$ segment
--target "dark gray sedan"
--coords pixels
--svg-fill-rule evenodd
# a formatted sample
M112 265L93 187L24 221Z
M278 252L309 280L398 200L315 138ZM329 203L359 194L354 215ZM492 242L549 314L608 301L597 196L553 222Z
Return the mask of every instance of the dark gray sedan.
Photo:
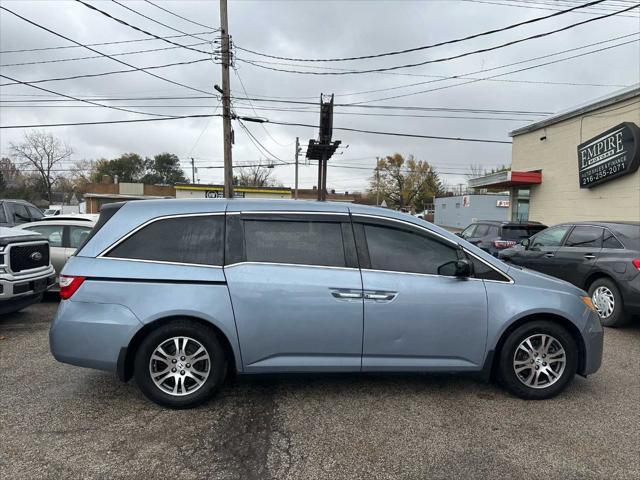
M502 260L536 270L565 280L588 291L604 325L613 327L622 326L630 320L631 316L640 314L640 222L578 222L558 225L542 231L514 247L501 251L499 256Z

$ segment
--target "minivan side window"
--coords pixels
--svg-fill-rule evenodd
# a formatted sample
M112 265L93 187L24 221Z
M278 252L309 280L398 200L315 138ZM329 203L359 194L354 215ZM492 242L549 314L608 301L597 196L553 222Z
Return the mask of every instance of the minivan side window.
M204 216L190 216L160 219L147 225L117 245L107 253L107 257L178 263L211 265L222 266L224 256L224 215L208 215Z
M383 226L365 224L364 228L372 270L379 270L438 275L440 267L450 262L458 260L457 250L439 241L420 234L394 228Z
M582 226L578 225L571 232L565 243L565 247L578 247L601 248L602 242L603 229L601 227L587 226Z
M530 248L543 247L549 247L560 246L565 235L570 228L570 226L561 226L549 228L537 234L532 240Z
M256 262L345 267L346 263L341 224L337 222L269 220L248 220L244 222L245 251L246 261Z

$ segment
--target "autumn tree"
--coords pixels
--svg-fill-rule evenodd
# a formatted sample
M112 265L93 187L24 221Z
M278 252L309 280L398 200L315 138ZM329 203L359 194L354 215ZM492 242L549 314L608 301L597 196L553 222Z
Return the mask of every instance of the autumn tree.
M180 165L179 157L174 154L166 153L156 154L152 159L145 159L146 174L142 177L141 182L148 184L153 184L174 185L177 183L187 183L188 181L183 170Z
M433 198L441 193L441 184L437 172L428 162L416 159L411 155L406 159L401 155L397 153L378 160L373 175L370 180L370 195L385 200L388 206L400 209L410 207L418 210L422 209L425 204L433 202Z
M34 130L25 132L22 143L10 143L10 150L14 160L20 167L26 170L35 172L38 176L42 184L44 192L48 201L51 202L53 189L61 174L63 163L69 161L73 152L72 148L65 144L50 133Z

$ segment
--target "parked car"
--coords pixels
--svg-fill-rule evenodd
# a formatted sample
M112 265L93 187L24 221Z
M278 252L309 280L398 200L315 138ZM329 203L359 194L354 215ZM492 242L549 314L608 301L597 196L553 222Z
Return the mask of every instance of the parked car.
M514 246L522 240L531 236L538 232L548 227L538 222L489 221L483 220L473 223L463 230L459 235L470 243L495 256L502 250Z
M191 407L207 400L221 384L226 373L435 371L476 372L489 379L494 373L509 390L522 398L539 399L555 396L567 386L576 372L585 376L599 370L604 333L587 292L563 281L508 265L445 230L408 215L386 209L330 202L222 200L154 200L102 206L101 216L88 241L67 262L60 277L62 299L50 330L50 348L57 361L116 372L124 382L133 376L146 397L162 405L178 408Z
M42 211L27 201L22 200L0 199L0 227L13 227L21 224L41 220L44 216Z
M39 221L21 225L17 228L39 233L47 239L50 246L51 258L51 262L57 274L61 271L69 257L74 254L76 250L88 237L97 220L98 215L58 215L51 217L45 217ZM52 290L57 290L59 286L57 275L56 280Z
M49 259L50 255L48 243L41 235L10 228L0 227L0 314L16 312L32 304L41 301L43 293L50 288L54 281L54 271Z
M516 247L501 252L500 258L506 261L533 269L560 278L588 291L599 313L603 326L617 327L626 324L634 314L640 314L640 222L576 222L551 227L526 240Z

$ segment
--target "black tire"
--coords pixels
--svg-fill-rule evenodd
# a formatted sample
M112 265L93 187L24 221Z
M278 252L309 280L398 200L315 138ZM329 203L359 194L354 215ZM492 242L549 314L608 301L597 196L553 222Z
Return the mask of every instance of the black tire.
M616 328L624 326L629 323L631 316L625 310L622 296L616 284L611 279L603 277L595 280L589 287L588 292L593 302L593 297L596 290L603 287L609 290L613 296L614 300L614 307L613 311L609 316L604 318L600 315L600 321L603 326Z
M509 334L500 351L498 359L497 371L500 382L509 392L523 399L540 400L554 397L567 387L573 379L577 370L579 353L574 340L570 333L563 327L553 322L542 320L535 320L522 325ZM514 360L518 346L529 337L540 334L548 335L556 339L565 351L565 364L564 369L557 380L546 387L536 388L526 385L517 375L514 366ZM524 376L528 376L532 371L535 376L535 370L525 370ZM534 344L537 350L541 351L538 344ZM548 379L549 375L544 377Z
M162 406L177 409L191 408L201 404L210 399L223 382L227 367L227 358L215 331L211 328L196 322L185 319L177 319L153 330L144 338L136 352L134 363L134 376L137 384L147 398ZM185 393L179 397L166 392L154 383L150 370L151 357L158 347L174 337L187 337L200 343L204 348L210 359L208 376L201 386L196 389L191 393ZM198 347L193 343L188 343L187 349ZM195 382L184 377L183 382L190 382L193 386ZM174 352L170 350L170 343L166 350L173 356ZM173 366L168 360L167 365ZM176 354L179 362L181 358ZM168 380L170 387L172 380ZM173 379L174 385L177 380ZM162 366L162 363L156 365ZM179 369L176 374L180 373Z

